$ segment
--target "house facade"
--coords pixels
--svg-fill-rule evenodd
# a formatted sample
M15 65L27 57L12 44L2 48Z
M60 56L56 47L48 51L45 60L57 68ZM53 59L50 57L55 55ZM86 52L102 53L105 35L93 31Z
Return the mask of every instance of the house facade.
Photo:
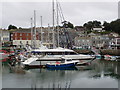
M103 29L103 27L99 28L92 28L92 31L102 32L106 31Z
M81 37L79 36L75 37L75 41L74 39L75 45L76 47L87 48L95 47L101 49L99 48L104 48L105 49L109 47L109 44L110 40L109 36L105 35L100 35L92 33L89 33L91 34L87 34L89 35L85 37Z
M89 37L78 37L80 36L74 38L76 39L74 40L75 44L76 47L86 49L90 49L92 46L92 39Z
M2 43L4 43L10 41L10 32L8 30L2 29L0 31L0 39Z
M120 37L115 37L114 39L113 37L109 43L109 48L112 49L120 49Z
M25 47L26 45L30 45L34 47L34 45L37 47L39 47L41 43L41 29L39 28L36 29L36 41L33 37L35 37L33 34L31 36L31 29L29 28L27 29L22 29L12 30L10 33L10 40L14 43L12 44L20 47L22 46ZM53 34L52 33L50 29L48 33L48 29L44 28L42 32L42 36L43 40L42 38L42 44L48 47L52 47L53 46L52 37Z

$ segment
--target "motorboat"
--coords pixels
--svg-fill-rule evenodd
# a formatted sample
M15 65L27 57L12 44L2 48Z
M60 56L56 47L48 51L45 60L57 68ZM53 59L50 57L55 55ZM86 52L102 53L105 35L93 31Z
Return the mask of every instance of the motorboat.
M120 61L120 56L116 56L108 55L104 55L104 59L106 60L113 61Z
M75 67L75 66L79 61L78 60L66 59L62 59L61 62L58 62L58 61L54 63L47 63L46 66L48 68L62 68Z
M48 63L53 63L57 61L61 61L63 59L61 58L69 59L69 58L73 60L73 61L75 60L79 60L79 63L82 63L80 62L84 63L84 62L86 63L91 61L96 57L93 55L89 55L79 54L72 50L63 48L57 48L55 49L37 49L31 50L30 54L30 58L29 56L25 61L22 62L23 65L28 66L35 66L46 65Z

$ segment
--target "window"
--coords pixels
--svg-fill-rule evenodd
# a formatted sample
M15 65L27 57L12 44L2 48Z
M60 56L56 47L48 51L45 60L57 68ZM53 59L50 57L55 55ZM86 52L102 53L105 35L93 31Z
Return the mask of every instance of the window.
M22 36L22 33L20 33L20 36Z
M15 40L17 40L17 37L15 37Z
M26 36L29 36L29 33L27 33Z
M13 36L13 34L10 35Z
M6 38L3 38L4 41L8 41L10 39Z
M89 40L86 41L89 42Z
M17 36L17 33L14 33L15 36Z
M22 37L20 37L20 40L22 40Z
M26 43L27 44L29 44L27 40Z

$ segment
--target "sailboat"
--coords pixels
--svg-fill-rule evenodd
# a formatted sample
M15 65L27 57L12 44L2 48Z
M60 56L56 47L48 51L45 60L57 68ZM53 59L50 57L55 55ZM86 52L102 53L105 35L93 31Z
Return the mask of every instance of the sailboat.
M31 67L39 67L45 65L47 65L49 63L56 63L54 62L63 60L63 58L67 60L68 59L74 60L74 62L77 61L75 62L79 61L78 64L82 64L91 62L91 60L92 60L96 57L93 55L89 55L79 54L74 51L73 50L60 47L56 47L55 49L55 44L54 39L55 41L54 25L54 0L53 3L53 47L52 49L48 49L48 48L42 45L41 46L39 49L33 49L30 51L31 55L32 56L23 62L22 63L23 65Z

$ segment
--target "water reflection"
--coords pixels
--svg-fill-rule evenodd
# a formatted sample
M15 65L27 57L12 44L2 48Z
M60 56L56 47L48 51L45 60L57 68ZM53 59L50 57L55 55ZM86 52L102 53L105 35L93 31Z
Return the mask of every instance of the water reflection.
M120 79L120 72L119 71L120 67L120 63L119 62L115 62L103 61L100 61L96 62L93 64L94 72L95 70L94 74L96 74L91 77L95 78L108 77L115 78L116 79Z
M24 75L23 73L21 74L17 72L14 72L10 73L8 67L4 66L3 71L3 87L7 87L7 88L11 87L24 88L29 88L33 87L42 88L53 88L53 87L57 88L59 87L64 88L68 87L66 88L118 88L118 81L120 78L119 67L120 69L120 63L114 62L103 61L95 60L91 65L87 66L78 66L75 68L71 68L63 70L59 70L43 69L31 69L25 70L25 71Z

